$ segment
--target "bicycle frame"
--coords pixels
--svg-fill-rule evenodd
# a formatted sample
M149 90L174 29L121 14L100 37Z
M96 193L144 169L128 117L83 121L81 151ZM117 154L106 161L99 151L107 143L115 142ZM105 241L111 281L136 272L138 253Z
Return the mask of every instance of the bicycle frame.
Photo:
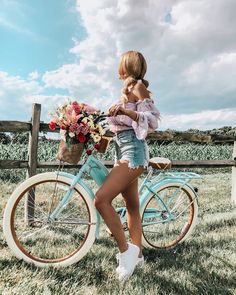
M150 194L155 195L155 197L163 209L162 211L158 212L155 209L150 209L145 212L145 216L151 221L147 223L143 223L143 226L158 223L169 222L179 217L173 215L169 207L177 193L177 189L166 204L161 197L156 191L162 186L174 181L179 184L178 190L180 190L186 185L190 187L194 191L189 182L193 179L201 178L198 174L191 172L169 172L163 171L159 173L157 177L151 179L153 173L153 169L150 165L147 175L139 187L138 191L140 198L140 209L145 200L150 197ZM86 172L98 185L102 184L109 172L107 168L97 159L93 155L89 155L86 159L79 172L75 175L61 171L56 172L57 174L71 179L71 183L70 187L62 198L58 205L50 215L48 220L54 221L70 201L73 196L73 191L76 185L79 184L85 189L89 197L93 200L95 196L93 191L88 184L83 181L83 176ZM120 216L122 224L126 221L126 208L124 207L116 209ZM99 233L101 218L97 210L97 216L96 237L98 237ZM157 213L161 216L166 211L166 218L159 221L156 220L158 216ZM195 192L195 196L197 199L197 195ZM153 219L155 217L155 222Z

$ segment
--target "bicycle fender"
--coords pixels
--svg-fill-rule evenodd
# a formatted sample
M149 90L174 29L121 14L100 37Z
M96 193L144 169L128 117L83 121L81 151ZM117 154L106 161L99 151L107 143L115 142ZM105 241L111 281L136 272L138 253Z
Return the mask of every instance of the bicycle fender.
M167 179L165 180L164 180L155 184L152 184L151 187L152 190L156 191L162 187L163 186L167 185L169 183L176 183L180 184L184 186L186 186L193 192L197 200L197 195L193 188L190 184L186 183L186 181L179 179ZM142 194L140 198L140 208L142 208L142 206L150 196L151 194L152 196L152 192L150 191L146 188Z
M86 191L91 199L92 200L94 200L95 196L94 193L90 187L81 179L79 179L78 182ZM101 217L98 211L96 210L97 219L96 232L96 238L98 238L100 229L100 225ZM65 172L61 171L57 173L60 175L69 178L72 180L75 178L75 175Z

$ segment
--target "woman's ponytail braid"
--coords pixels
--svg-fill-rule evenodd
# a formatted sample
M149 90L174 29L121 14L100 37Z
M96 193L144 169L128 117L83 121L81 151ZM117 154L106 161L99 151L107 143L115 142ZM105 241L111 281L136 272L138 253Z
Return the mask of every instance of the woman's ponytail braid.
M121 93L122 91L122 97L121 97L123 105L124 104L128 102L128 98L127 96L130 91L129 87L132 85L133 86L139 81L137 80L142 80L142 81L146 88L148 88L149 84L149 82L147 80L143 79L136 79L136 78L132 76L128 76L124 81L124 88L123 86Z
M128 98L127 96L130 91L129 87L132 85L133 86L137 83L137 79L136 79L132 76L128 76L124 81L124 85L121 92L122 92L122 101L123 103L127 103L128 102Z

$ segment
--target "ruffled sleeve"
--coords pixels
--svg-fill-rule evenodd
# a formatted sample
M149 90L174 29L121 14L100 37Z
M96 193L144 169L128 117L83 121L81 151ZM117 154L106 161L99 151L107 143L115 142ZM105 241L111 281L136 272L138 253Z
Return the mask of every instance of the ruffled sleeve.
M152 98L146 98L138 101L136 105L137 107L136 109L139 115L139 118L137 122L136 121L132 121L132 126L135 132L138 139L144 139L147 137L148 133L153 132L158 126L158 122L160 119L160 113L158 109L156 107Z

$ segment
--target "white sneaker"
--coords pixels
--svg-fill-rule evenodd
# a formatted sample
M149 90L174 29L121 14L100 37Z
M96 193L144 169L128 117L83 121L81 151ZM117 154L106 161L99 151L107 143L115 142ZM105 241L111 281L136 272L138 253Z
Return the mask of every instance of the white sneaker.
M145 262L144 257L143 255L142 257L138 257L137 260L137 266L143 266ZM116 254L117 263L119 263L119 254L120 253ZM120 266L116 267L119 268L119 267Z
M140 251L139 247L133 244L128 242L128 248L125 252L121 253L118 253L119 265L116 270L119 276L119 280L126 280L132 275L135 268L137 264L138 260L138 256Z
M145 262L144 257L143 255L142 257L138 257L137 266L143 266Z

